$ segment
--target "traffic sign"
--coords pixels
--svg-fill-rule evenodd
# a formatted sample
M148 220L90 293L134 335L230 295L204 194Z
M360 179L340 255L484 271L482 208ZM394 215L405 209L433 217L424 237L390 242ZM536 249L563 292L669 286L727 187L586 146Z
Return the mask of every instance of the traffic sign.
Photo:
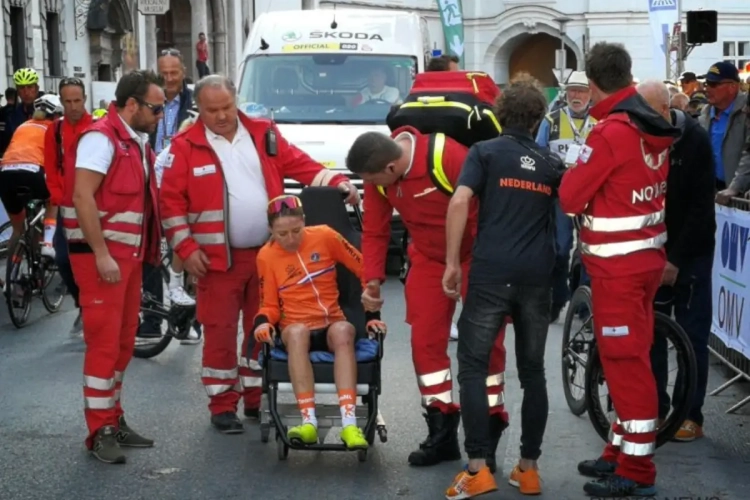
M433 58L439 57L443 54L442 53L441 49L433 49L431 55Z
M138 0L138 9L141 14L146 15L164 15L170 8L170 0Z
M565 84L570 76L573 70L569 68L561 69L556 68L552 70L554 75L557 79L559 85L561 86Z

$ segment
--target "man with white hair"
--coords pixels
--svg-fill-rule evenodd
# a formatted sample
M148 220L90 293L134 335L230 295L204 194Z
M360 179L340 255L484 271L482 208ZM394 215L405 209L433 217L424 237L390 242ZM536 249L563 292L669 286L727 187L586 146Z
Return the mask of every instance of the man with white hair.
M712 270L715 228L714 197L714 174L715 168L710 137L697 121L687 113L669 106L669 92L660 81L646 81L636 88L650 105L675 127L681 129L682 135L671 147L665 210L667 263L655 301L655 309L675 318L690 338L697 361L697 385L690 412L673 439L682 442L692 441L703 436L703 415L701 410L704 402L708 376L708 343L712 317ZM665 338L655 337L651 359L659 393L659 418L664 420L670 409L670 399L665 389L667 378L667 347Z
M671 96L670 107L676 109L683 111L687 111L690 100L689 96L683 93L678 93Z
M564 161L570 144L583 145L589 132L597 121L588 114L591 95L587 77L584 71L575 71L570 76L565 86L566 99L567 105L548 114L540 125L536 140L540 146L548 147ZM568 280L570 256L573 244L573 220L563 213L558 207L556 211L556 235L557 255L553 275L553 296L550 322L556 321L570 296Z

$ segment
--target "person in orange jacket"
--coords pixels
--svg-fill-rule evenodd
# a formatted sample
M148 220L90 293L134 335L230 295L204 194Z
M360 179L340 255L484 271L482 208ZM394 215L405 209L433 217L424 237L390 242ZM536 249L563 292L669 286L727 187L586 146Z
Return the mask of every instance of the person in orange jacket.
M162 223L171 247L184 263L184 267L190 275L198 278L197 316L204 329L202 380L210 400L211 424L222 433L237 434L245 430L236 414L238 401L244 395L244 416L258 418L262 381L257 356L260 346L253 338L253 321L259 305L256 257L269 236L266 214L268 200L283 194L283 178L290 177L306 185L331 185L349 193L347 202L359 203L359 195L346 176L332 172L286 141L272 122L265 119L251 119L239 113L235 102L236 88L229 78L211 74L196 83L194 97L200 113L197 122L173 139L165 164L161 188ZM243 316L243 339L239 370L237 362L237 328L241 311ZM250 359L246 357L248 343L253 353Z
M133 353L141 303L142 268L144 260L153 264L159 262L161 236L156 178L153 166L155 158L147 137L163 116L164 98L161 78L151 71L133 71L119 79L108 115L90 126L79 138L74 153L64 158L66 179L74 172L74 182L67 184L61 209L74 275L80 290L80 304L83 315L83 334L86 347L84 358L84 413L88 429L86 445L95 457L104 463L123 463L127 460L120 447L151 447L155 442L138 434L126 423L121 403L123 377Z
M451 192L457 181L468 149L444 134L426 135L409 126L394 130L392 137L375 132L367 132L356 139L347 156L346 166L365 181L364 212L362 247L364 259L363 302L367 310L379 310L382 303L380 288L385 278L385 266L390 236L390 226L393 210L398 210L411 239L408 249L410 265L405 284L406 320L411 327L412 355L423 407L427 409L426 416L428 436L408 458L410 465L427 466L461 458L457 432L460 421L459 405L453 400L451 365L447 350L456 302L443 294L442 279L446 263L446 217ZM508 422L503 393L505 361L504 327L496 342L486 383L491 416L490 422L494 447L490 450L488 461L494 470L497 443ZM461 245L462 264L467 270L476 231L476 203ZM430 171L435 157L440 158L441 172ZM434 179L444 179L446 183L437 183Z
M63 117L57 119L47 130L45 135L44 158L44 164L47 186L50 193L51 204L58 205L62 203L65 190L64 159L66 155L75 155L75 145L82 132L92 124L93 118L85 109L86 96L84 82L78 78L64 78L60 82L58 91L64 112ZM58 213L57 228L54 238L55 259L58 266L58 270L68 291L71 295L77 308L79 308L79 290L74 278L69 258L67 244L62 227L62 216ZM80 334L82 330L82 318L80 310L70 334Z
M681 133L643 99L632 84L632 58L622 45L601 42L593 46L586 59L586 73L589 80L594 104L590 114L599 121L591 131L584 146L568 152L571 165L564 175L559 192L561 209L567 214L583 215L580 236L583 262L590 276L596 340L608 387L618 418L612 429L612 437L599 458L578 463L580 474L595 478L584 486L584 492L597 497L643 497L656 495L656 471L653 460L658 422L658 397L650 356L653 341L654 315L653 302L667 263L664 245L667 239L664 211L670 147Z

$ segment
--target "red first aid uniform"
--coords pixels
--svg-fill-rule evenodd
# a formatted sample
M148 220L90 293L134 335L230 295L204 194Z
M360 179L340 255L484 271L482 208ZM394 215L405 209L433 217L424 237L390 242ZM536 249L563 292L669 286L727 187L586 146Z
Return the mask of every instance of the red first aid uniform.
M261 344L255 342L253 335L253 321L260 303L256 258L260 248L232 248L228 233L229 223L228 191L224 172L237 165L223 165L206 137L206 127L199 119L194 125L177 136L171 144L171 159L165 167L161 188L162 223L170 245L181 259L186 260L194 251L202 250L209 260L208 273L198 282L197 315L204 328L203 364L202 381L210 398L209 409L213 415L236 411L241 392L244 398L245 409L257 409L260 405L262 379L257 358ZM240 113L240 124L250 135L257 151L268 199L283 195L283 180L286 176L306 185L337 185L348 180L345 176L333 174L283 138L271 121L263 119L250 119ZM243 317L243 339L239 370L237 358L237 334L240 311ZM267 154L266 140L269 130L276 135L277 155L272 157ZM253 352L247 359L248 344Z
M44 157L44 164L47 186L50 193L50 203L57 206L62 203L65 191L64 163L62 159L69 155L75 155L75 148L79 137L93 122L92 116L86 112L77 124L72 124L64 117L56 120L49 126L45 134Z
M398 211L411 239L407 250L411 265L405 283L406 321L411 327L411 341L413 361L423 406L437 408L444 413L458 412L459 406L453 401L451 365L447 350L456 303L445 295L442 286L442 278L445 270L446 232L445 221L450 198L436 187L428 172L428 154L432 154L429 135L424 135L409 126L394 130L394 138L406 132L415 138L411 167L401 180L385 189L385 197L374 184L365 183L363 234L362 242L364 265L363 289L370 280L384 281L392 215L394 209ZM503 400L505 359L504 329L497 339L490 363L487 385L490 413L503 415L503 421L508 421ZM451 186L456 186L468 148L447 137L442 148L442 168ZM461 247L461 259L463 271L462 294L466 294L472 245L476 234L477 208L474 204Z
M612 429L612 438L601 458L617 464L617 474L642 484L654 484L656 473L653 461L658 414L657 392L650 361L650 351L653 339L653 301L667 260L663 246L667 238L664 217L666 182L669 167L668 152L674 137L650 135L641 130L622 109L637 106L636 89L628 87L592 107L591 115L600 120L591 131L575 165L564 174L559 192L561 208L568 214L582 215L581 246L584 265L591 278L596 338L608 387L619 419Z
M153 165L155 159L150 146L146 145L145 155L148 165L144 165L142 148L126 128L115 107L111 106L107 117L90 126L83 134L96 131L105 135L114 146L114 155L110 166L95 196L102 233L109 253L119 267L121 278L119 282L111 283L102 280L97 270L96 258L81 229L73 203L76 151L71 149L64 162L66 186L61 207L64 227L69 246L71 264L76 282L79 288L86 349L84 360L84 386L85 416L89 432L86 442L90 449L95 432L103 426L118 426L118 418L124 414L120 402L123 375L132 356L139 319L141 296L142 262L146 261L155 265L159 262L161 237L157 201L158 197Z

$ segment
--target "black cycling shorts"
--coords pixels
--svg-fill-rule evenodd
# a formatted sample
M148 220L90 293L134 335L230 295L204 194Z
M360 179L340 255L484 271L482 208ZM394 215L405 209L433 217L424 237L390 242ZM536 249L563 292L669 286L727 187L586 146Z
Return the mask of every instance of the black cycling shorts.
M331 352L327 342L327 335L330 325L323 328L310 331L310 352ZM276 338L276 346L280 348L284 348L283 342L280 333Z
M51 197L46 184L44 171L41 169L37 172L33 172L26 170L10 170L4 169L0 171L0 198L8 215L17 215L22 213L28 203L33 200L46 200Z

